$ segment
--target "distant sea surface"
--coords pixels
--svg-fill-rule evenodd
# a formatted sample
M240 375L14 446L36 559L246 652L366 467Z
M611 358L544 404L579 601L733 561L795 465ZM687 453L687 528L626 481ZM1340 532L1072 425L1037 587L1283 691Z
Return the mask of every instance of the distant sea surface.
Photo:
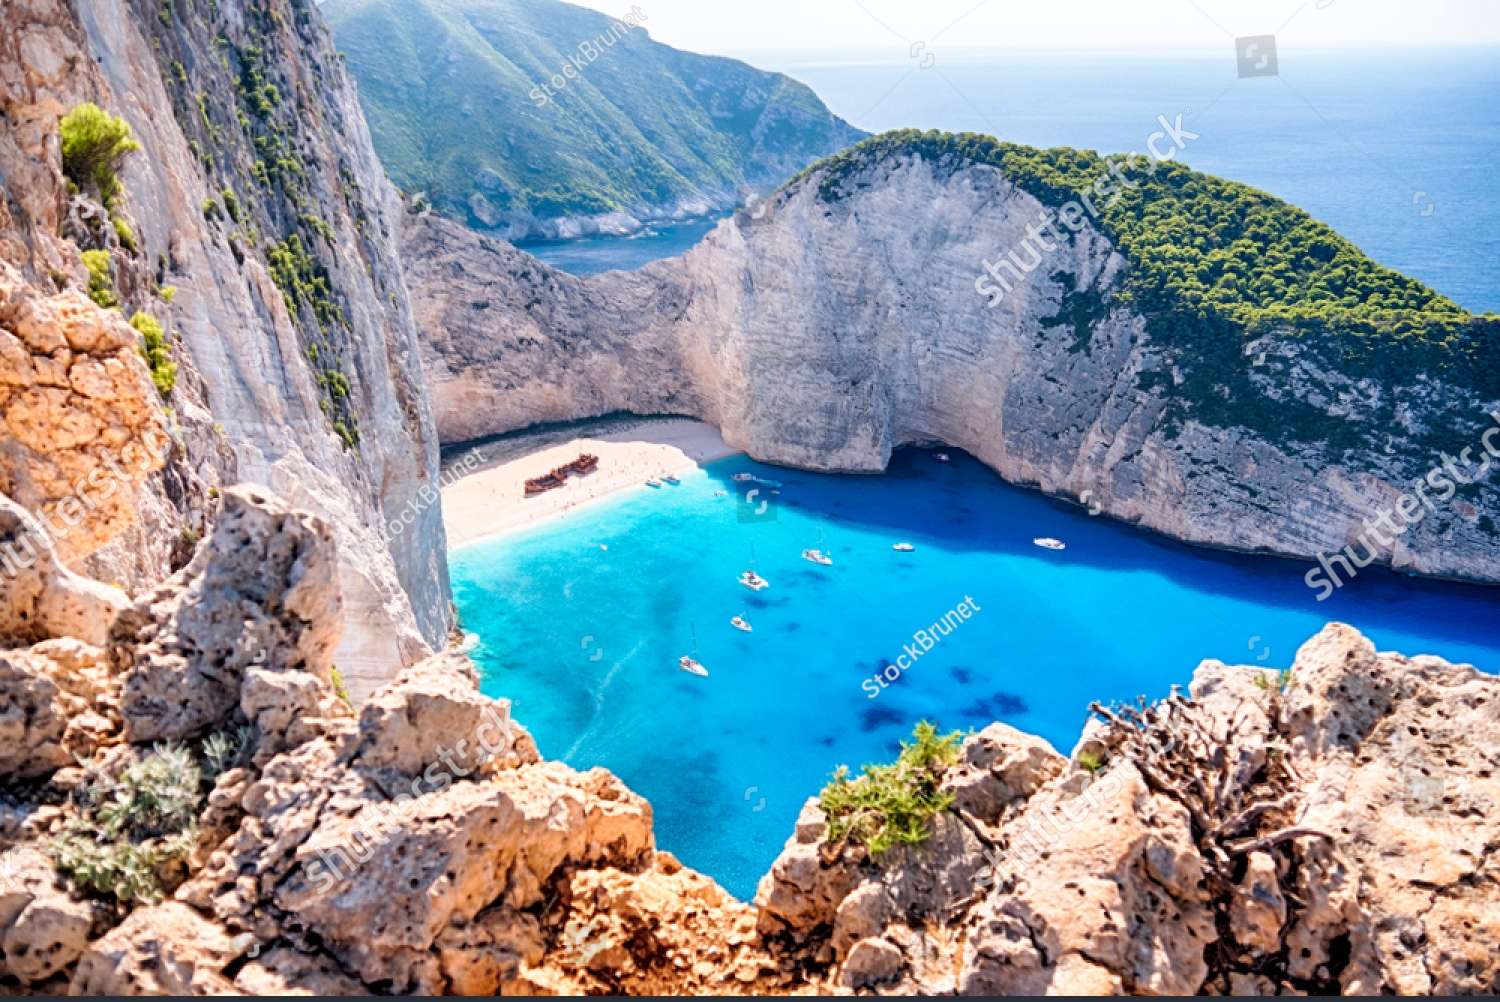
M905 51L875 56L806 52L738 54L755 66L783 71L811 86L834 112L870 132L906 127L982 132L1036 146L1066 145L1108 152L1143 151L1160 115L1197 134L1177 156L1192 167L1267 190L1324 220L1378 261L1422 280L1474 312L1500 310L1500 49L1309 50L1282 45L1277 77L1239 78L1232 43L1226 38L1223 52L1158 56L1103 53L961 51L935 43L912 60ZM713 220L653 228L635 238L606 238L528 246L527 250L567 271L588 274L679 254L712 228Z

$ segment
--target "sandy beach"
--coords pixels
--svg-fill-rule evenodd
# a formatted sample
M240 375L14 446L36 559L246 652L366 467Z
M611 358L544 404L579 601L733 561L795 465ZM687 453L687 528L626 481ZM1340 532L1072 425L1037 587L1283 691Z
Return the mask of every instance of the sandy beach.
M445 457L442 505L450 549L553 519L566 516L584 506L655 477L681 473L699 465L735 454L713 426L692 419L605 420L596 432L583 425L573 437L557 433L520 436L477 444ZM590 475L570 477L564 486L529 498L524 495L524 482L576 459L582 452L599 456L599 469Z

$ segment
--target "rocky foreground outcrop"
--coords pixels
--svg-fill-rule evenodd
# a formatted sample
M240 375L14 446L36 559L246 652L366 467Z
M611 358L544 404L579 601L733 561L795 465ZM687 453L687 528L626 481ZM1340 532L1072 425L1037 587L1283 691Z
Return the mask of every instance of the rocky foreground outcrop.
M692 415L718 426L728 442L760 460L817 470L879 471L902 444L940 442L967 450L1010 482L1027 485L1191 543L1309 558L1336 553L1361 535L1374 540L1357 552L1414 572L1494 582L1500 565L1500 498L1487 476L1500 449L1500 398L1462 374L1492 368L1495 341L1444 373L1436 360L1404 359L1399 338L1381 344L1393 357L1359 372L1344 355L1378 339L1349 331L1313 336L1164 331L1125 287L1135 266L1092 217L1042 251L1035 236L1050 208L995 165L944 162L881 138L878 154L814 168L766 202L723 223L682 257L584 279L558 272L514 248L429 214L408 217L402 244L431 380L439 435L447 443L619 411ZM997 259L1010 266L1014 285L996 305L975 290ZM1450 456L1459 464L1447 490L1429 476ZM1420 485L1421 517L1391 514Z
M543 761L504 701L481 696L467 660L444 654L408 668L357 710L340 697L332 655L343 624L334 537L326 523L254 487L227 490L217 526L182 572L130 600L93 593L76 575L38 574L28 593L60 606L90 600L91 631L76 616L0 618L0 986L8 990L95 993L660 993L840 991L964 993L1495 992L1500 970L1490 946L1500 932L1499 680L1434 658L1381 654L1351 628L1331 626L1302 649L1289 675L1205 662L1187 695L1150 707L1103 709L1071 759L1001 723L966 738L940 783L951 799L924 844L873 860L859 844L828 844L828 820L814 798L750 905L655 849L649 805L608 773ZM176 858L157 860L148 884L108 884L64 849L87 818L89 844L109 846L99 792L166 750L189 764L197 806Z

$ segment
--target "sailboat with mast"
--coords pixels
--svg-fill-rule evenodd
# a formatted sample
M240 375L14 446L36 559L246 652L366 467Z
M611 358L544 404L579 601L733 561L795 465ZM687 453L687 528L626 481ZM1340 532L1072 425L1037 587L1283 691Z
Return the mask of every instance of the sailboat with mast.
M823 543L823 534L820 529L818 539L819 547L805 549L800 553L803 559L813 563L825 566L831 566L833 562L832 558L822 549Z
M680 657L678 663L681 670L700 677L708 677L709 673L702 663L695 658L698 653L698 645L695 625L690 627L692 634L692 655L684 655Z
M738 578L739 583L752 591L758 592L768 587L770 583L759 575L753 568L756 560L754 547L751 543L751 568L744 571Z

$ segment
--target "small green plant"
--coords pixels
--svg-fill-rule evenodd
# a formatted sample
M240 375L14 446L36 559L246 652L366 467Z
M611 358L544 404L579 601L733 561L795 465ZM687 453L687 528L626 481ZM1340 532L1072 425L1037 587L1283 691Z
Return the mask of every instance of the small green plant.
M1103 768L1105 761L1103 757L1097 753L1090 751L1081 751L1077 757L1077 765L1090 774L1095 774Z
M184 860L196 842L196 818L202 803L202 772L190 749L167 742L125 768L117 778L98 777L81 792L82 815L71 818L49 845L51 855L62 874L85 889L126 902L160 900L164 893L163 870Z
M204 740L202 748L208 776L212 781L224 773L243 764L249 751L254 732L253 727L243 726L231 731L217 731Z
M1257 687L1267 692L1285 692L1291 683L1292 671L1290 668L1281 670L1274 675L1265 671L1256 672L1254 680Z
M920 845L930 836L932 818L952 806L953 796L939 790L943 774L957 759L963 734L956 731L940 737L934 724L924 720L916 725L911 741L903 741L897 761L886 765L864 765L861 776L850 778L848 766L840 766L820 794L820 805L828 819L828 839L835 844L849 841L865 846L873 860L900 845Z
M238 199L232 188L226 186L221 193L225 209L231 220L237 224L242 221L242 209Z
M207 197L202 204L202 211L205 219L210 222L219 220L224 216L217 200L212 197Z
M174 285L164 285L157 291L163 302L169 305L172 303L178 290Z
M107 250L87 250L80 254L88 274L88 295L98 305L107 309L118 308L119 302L111 274L110 255Z
M128 221L120 213L111 213L110 220L121 246L134 253L139 250L133 230Z
M164 332L160 323L148 313L138 312L131 317L131 325L143 337L140 350L150 369L153 382L163 398L169 397L175 385L177 366L171 359Z
M173 837L142 844L127 842L100 842L89 824L73 818L50 844L51 854L60 872L82 888L124 902L158 902L164 894L160 874L164 867L186 857L196 839L196 832L185 832Z
M93 190L107 208L112 206L120 190L118 172L126 156L141 148L124 118L111 115L93 103L86 102L75 107L59 121L64 174L81 190Z
M357 428L342 420L334 421L333 428L334 432L339 438L345 450L353 450L359 441L359 434Z
M352 709L353 703L341 671L334 665L330 672L331 685L337 697Z

